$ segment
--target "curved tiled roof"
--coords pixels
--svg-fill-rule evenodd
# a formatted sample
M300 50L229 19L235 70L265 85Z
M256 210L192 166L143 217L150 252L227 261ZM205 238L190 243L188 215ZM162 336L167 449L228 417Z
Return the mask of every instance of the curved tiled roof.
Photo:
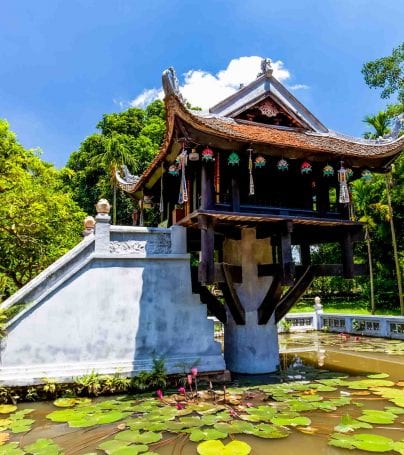
M404 136L394 140L369 141L357 138L349 138L334 132L322 133L317 133L246 122L241 122L230 118L206 116L189 111L175 94L169 94L165 100L167 117L167 128L165 138L159 153L142 175L133 192L138 191L154 172L167 154L173 135L174 126L176 117L196 130L217 137L225 138L247 143L269 145L304 151L316 154L336 155L336 157L374 159L383 159L393 158L404 149Z

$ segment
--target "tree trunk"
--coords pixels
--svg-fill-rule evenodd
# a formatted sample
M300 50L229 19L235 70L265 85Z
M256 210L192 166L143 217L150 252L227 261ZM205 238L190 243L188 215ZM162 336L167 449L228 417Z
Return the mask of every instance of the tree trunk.
M116 194L116 186L114 183L113 190L113 220L112 224L115 225L116 225L116 216L117 212L116 201L117 201Z
M387 198L389 213L389 218L392 238L393 252L394 256L398 288L399 294L400 312L403 317L404 315L404 307L403 296L401 275L401 271L398 257L398 253L397 244L394 225L392 205L391 204L390 188L392 184L392 180L391 173L386 175L386 182Z
M374 288L373 269L372 258L371 243L370 236L368 228L368 226L365 226L365 238L367 246L368 260L369 267L370 289L371 311L372 315L375 314L375 307Z

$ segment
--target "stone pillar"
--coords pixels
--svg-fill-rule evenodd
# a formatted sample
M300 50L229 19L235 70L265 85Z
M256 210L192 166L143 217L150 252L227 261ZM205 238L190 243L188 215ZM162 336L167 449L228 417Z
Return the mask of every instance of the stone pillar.
M255 229L247 228L242 230L241 241L226 239L224 243L224 262L242 266L242 283L233 285L245 312L245 325L236 324L229 310L227 313L228 322L225 326L225 339L224 354L227 368L233 372L251 374L258 374L276 371L279 364L279 353L277 329L273 313L267 324L258 325L258 309L268 291L273 279L272 277L258 277L257 264L268 264L273 262L270 238L256 240Z
M111 207L106 199L101 199L96 205L97 214L95 218L96 222L95 231L95 253L109 253L110 233L110 223L111 217L109 216L109 212Z
M171 254L187 254L187 245L186 228L178 225L174 225L170 228L171 230Z
M321 330L322 321L321 320L321 316L323 313L323 306L321 303L321 298L317 295L314 299L315 304L314 305L314 315L313 326L315 330Z

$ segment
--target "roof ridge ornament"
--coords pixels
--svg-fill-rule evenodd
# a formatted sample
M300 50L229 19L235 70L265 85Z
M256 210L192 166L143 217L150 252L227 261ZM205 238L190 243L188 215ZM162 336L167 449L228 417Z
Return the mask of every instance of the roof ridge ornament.
M184 101L179 88L179 81L176 75L175 69L172 67L167 68L162 74L162 83L165 95L167 96L173 94L177 96L181 101Z
M269 58L262 58L261 63L261 71L262 72L258 73L257 78L263 75L264 75L267 77L271 77L273 73L273 69L271 65L272 64L272 60Z

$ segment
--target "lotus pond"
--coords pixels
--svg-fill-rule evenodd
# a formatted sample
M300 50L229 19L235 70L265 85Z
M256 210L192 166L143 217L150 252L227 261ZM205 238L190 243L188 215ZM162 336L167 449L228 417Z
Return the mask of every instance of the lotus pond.
M196 454L206 455L281 454L330 454L334 455L371 453L404 454L404 342L399 341L363 338L357 339L339 335L313 333L301 335L281 335L282 370L279 374L256 378L236 378L234 384L225 390L221 389L199 391L197 398L183 391L162 396L117 396L92 399L86 398L62 398L50 403L26 403L0 406L0 455L107 454L183 455Z

